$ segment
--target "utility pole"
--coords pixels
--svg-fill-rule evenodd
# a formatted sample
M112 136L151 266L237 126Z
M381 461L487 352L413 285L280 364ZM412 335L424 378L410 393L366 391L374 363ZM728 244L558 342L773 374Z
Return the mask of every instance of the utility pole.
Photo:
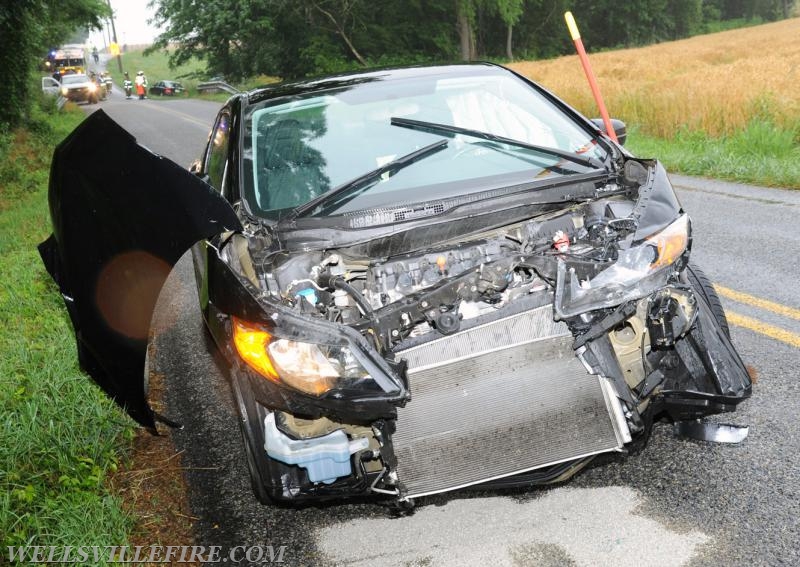
M120 74L124 73L123 72L123 68L121 60L121 55L119 51L119 46L115 26L113 13L113 9L111 5L111 0L106 0L108 6L111 13L110 16L111 27L113 36L113 42L116 47L116 57Z

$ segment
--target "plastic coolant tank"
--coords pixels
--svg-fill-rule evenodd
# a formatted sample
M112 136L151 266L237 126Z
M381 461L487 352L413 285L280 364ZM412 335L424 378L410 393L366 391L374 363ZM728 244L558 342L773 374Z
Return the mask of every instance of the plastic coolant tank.
M274 413L270 413L265 419L265 448L267 453L271 458L286 464L301 466L307 470L310 482L330 484L338 478L350 475L352 471L350 457L354 453L368 448L370 441L366 438L358 438L350 441L342 430L335 431L324 436L305 440L294 440L282 433L276 426Z

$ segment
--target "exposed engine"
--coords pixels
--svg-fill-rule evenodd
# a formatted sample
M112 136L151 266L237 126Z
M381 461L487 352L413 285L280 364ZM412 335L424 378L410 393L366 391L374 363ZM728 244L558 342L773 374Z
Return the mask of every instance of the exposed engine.
M617 260L619 250L629 246L635 224L629 217L633 207L630 201L610 198L580 205L508 227L406 255L376 259L354 257L345 249L325 253L313 252L297 255L272 257L267 285L271 291L303 312L358 327L364 331L371 328L387 349L404 339L434 331L447 335L460 329L462 322L496 311L526 295L554 292L559 259L573 268L580 278L592 277Z

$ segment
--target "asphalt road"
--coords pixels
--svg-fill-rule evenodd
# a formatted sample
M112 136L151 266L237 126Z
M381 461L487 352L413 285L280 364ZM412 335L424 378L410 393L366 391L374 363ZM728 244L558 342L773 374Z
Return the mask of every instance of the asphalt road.
M294 565L659 565L800 565L800 428L800 388L797 378L800 361L800 309L797 218L800 213L800 193L673 176L681 201L694 220L694 259L718 286L731 321L733 339L745 361L756 369L759 379L752 398L722 420L751 425L749 439L736 447L675 439L666 425L657 425L648 448L636 457L605 459L562 487L505 492L467 492L422 499L414 515L399 518L375 504L353 504L295 509L261 506L252 498L229 389L206 352L204 335L197 311L192 272L185 256L170 278L160 301L160 335L154 369L167 374L167 413L187 426L173 437L184 454L198 545L286 545L285 562ZM99 106L150 148L185 166L200 153L219 104L189 100L126 100L117 93Z

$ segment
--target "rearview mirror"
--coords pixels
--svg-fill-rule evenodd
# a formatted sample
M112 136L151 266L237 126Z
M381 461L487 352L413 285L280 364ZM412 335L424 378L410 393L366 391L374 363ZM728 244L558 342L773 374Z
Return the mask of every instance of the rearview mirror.
M627 137L627 131L626 124L622 121L618 119L611 119L612 128L613 127L620 145L624 145ZM603 133L607 134L604 122L601 118L595 118L591 120Z

